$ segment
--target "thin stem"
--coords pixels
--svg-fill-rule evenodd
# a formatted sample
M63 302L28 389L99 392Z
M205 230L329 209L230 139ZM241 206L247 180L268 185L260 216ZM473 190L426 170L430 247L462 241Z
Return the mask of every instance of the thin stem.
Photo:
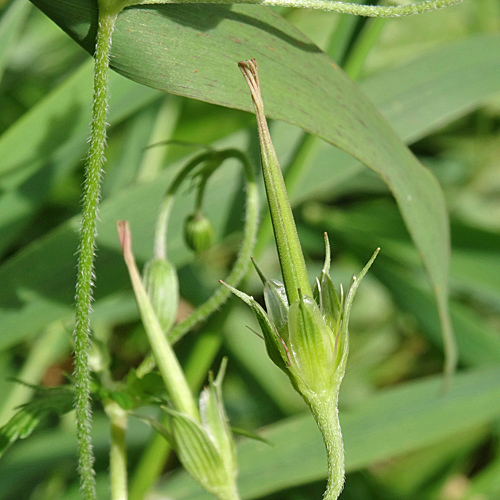
M383 6L363 5L339 1L327 0L200 0L170 0L167 2L164 0L130 0L130 4L152 4L175 3L198 3L231 4L235 3L240 4L252 4L257 5L290 7L312 9L317 9L321 10L367 17L400 17L423 13L443 8L460 3L463 0L426 0L422 2L407 5L393 6Z
M307 401L319 428L322 434L327 453L328 469L328 478L327 487L322 500L337 500L343 488L345 479L345 463L343 442L337 407L338 393L331 395L324 394L311 396Z
M104 160L104 153L106 134L106 125L109 57L112 34L117 14L104 10L100 10L95 54L93 114L89 154L85 172L85 177L76 294L76 319L74 335L75 345L75 361L76 411L79 469L83 497L88 500L96 498L91 439L90 376L88 364L88 352L90 341L90 317L92 293L97 214L100 194L101 173Z
M258 191L252 166L245 155L236 149L229 149L218 153L224 154L225 158L237 158L243 165L246 182L247 198L244 233L243 241L236 261L231 271L225 280L232 285L237 286L247 272L255 242L258 225L259 206ZM201 321L205 319L221 306L227 299L231 292L225 287L219 287L213 295L203 304L199 307L187 318L172 329L168 335L170 342L174 343ZM207 152L207 156L212 155Z
M380 36L381 32L387 21L383 18L368 19L349 54L348 58L343 66L344 72L353 80L359 80L366 58Z
M165 159L168 154L170 140L176 128L180 113L182 100L177 96L170 94L164 98L159 110L154 128L148 143L156 147L150 147L144 152L144 157L138 170L137 182L148 182L156 179L165 164Z
M299 300L299 287L304 295L312 296L312 291L309 282L304 259L283 177L272 143L264 112L264 107L260 90L257 64L255 60L250 60L245 62L240 62L239 66L249 87L254 105L258 126L262 166L267 196L284 283L289 303L291 304Z
M120 407L117 403L112 400L105 401L105 410L110 420L111 426L110 468L111 490L111 500L127 500L128 496L127 489L127 461L125 435L127 423L127 412Z

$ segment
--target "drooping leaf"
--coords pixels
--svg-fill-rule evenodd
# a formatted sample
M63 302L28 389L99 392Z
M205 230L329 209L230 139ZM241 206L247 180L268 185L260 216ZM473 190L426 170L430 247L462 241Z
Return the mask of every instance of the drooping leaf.
M149 86L177 94L235 108L251 110L250 100L235 65L237 61L253 57L258 60L264 99L268 116L295 124L319 136L358 159L379 174L392 191L411 235L423 259L437 299L447 354L447 374L453 370L455 354L447 302L449 235L448 221L442 192L435 178L419 163L369 101L332 61L301 33L270 9L246 5L158 5L147 7L134 7L124 10L119 16L113 37L111 64L114 69L132 79ZM33 0L33 2L92 54L97 26L97 8L95 0Z

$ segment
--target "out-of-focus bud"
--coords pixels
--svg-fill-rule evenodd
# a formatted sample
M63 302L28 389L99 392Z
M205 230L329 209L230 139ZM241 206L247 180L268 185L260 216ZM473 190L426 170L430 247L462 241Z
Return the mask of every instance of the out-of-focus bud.
M239 498L236 487L237 468L236 457L236 449L222 400L221 386L226 364L224 359L215 382L210 374L208 387L204 389L200 397L200 412L201 422L187 415L170 409L166 410L171 417L171 434L170 439L173 443L180 460L189 473L207 490L221 500L231 500Z
M186 243L190 249L197 253L200 253L206 250L212 246L214 237L213 227L209 219L201 212L194 213L186 218L184 226L184 236Z
M155 258L146 263L143 273L143 283L156 315L162 328L165 333L169 331L175 322L178 308L179 298L178 280L175 267L166 260L161 258Z

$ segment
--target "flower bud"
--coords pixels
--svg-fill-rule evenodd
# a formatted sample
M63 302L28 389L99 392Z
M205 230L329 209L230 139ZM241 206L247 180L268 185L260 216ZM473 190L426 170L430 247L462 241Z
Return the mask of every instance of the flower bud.
M190 215L186 218L184 226L184 236L186 243L190 249L197 253L200 253L206 250L212 246L214 237L213 230L210 220L204 216L202 212L198 212Z
M177 314L179 295L177 274L175 268L166 260L162 258L156 258L149 261L145 266L143 273L143 283L156 315L164 332L168 332L173 325Z
M208 387L204 389L200 397L200 412L201 422L187 415L170 409L165 409L171 417L171 437L180 460L186 469L205 489L221 499L230 499L237 498L236 487L237 466L235 445L223 404L221 386L227 360L224 360L216 380L210 374Z

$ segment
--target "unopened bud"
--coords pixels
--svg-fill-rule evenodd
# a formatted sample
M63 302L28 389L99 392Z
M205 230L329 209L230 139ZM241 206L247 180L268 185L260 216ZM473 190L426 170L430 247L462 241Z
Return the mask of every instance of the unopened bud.
M156 258L149 261L144 268L143 277L143 283L156 315L164 332L168 332L173 325L177 314L179 298L178 283L177 273L175 267L166 260L161 258Z
M190 249L197 253L201 253L211 247L213 243L214 235L212 225L209 219L204 216L201 212L193 214L186 218L184 228L184 236L186 243Z

